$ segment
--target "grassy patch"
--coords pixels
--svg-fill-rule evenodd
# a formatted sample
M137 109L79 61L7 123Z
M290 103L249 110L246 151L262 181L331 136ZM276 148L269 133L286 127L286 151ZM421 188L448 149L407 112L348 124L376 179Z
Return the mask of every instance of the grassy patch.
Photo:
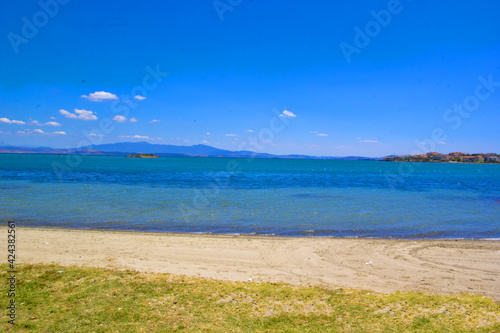
M17 320L16 331L23 332L175 332L179 331L196 332L321 332L335 331L362 332L400 332L404 331L437 332L487 332L500 331L500 305L488 298L477 295L427 295L420 293L397 293L389 295L353 290L333 290L317 287L297 287L284 284L228 282L163 274L150 274L94 268L65 267L54 265L17 265ZM2 282L0 304L4 312L0 330L6 331L12 329L7 322L7 265L0 265Z

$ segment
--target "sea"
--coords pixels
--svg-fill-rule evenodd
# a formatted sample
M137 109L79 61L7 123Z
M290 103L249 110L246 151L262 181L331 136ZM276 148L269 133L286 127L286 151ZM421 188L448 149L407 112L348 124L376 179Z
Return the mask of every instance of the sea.
M15 221L18 225L35 227L162 232L230 234L277 236L427 239L477 239L500 240L500 164L422 163L372 161L356 160L217 158L193 157L129 158L122 156L99 156L20 154L0 154L0 222Z

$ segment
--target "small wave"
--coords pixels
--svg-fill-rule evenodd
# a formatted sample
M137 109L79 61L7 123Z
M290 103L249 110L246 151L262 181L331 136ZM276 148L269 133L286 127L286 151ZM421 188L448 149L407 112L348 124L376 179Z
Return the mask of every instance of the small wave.
M315 194L302 193L298 194L292 194L289 196L296 198L313 198L317 199L330 198L336 198L338 197L334 195L322 194Z
M26 184L24 185L14 184L12 185L0 185L0 190L9 190L26 189L31 187L31 186Z
M406 238L415 238L419 239L430 238L440 238L437 236L443 236L443 239L446 234L444 232L436 231L430 231L432 232L417 233L419 234L410 235L403 237Z

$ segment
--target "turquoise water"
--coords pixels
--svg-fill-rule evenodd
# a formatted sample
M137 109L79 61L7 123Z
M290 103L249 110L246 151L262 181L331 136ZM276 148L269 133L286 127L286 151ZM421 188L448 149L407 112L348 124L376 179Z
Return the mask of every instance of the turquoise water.
M500 238L500 165L477 164L399 163L372 161L304 160L166 157L157 159L136 159L112 156L72 156L13 154L0 154L0 221L14 220L25 226L152 231L309 236L408 238Z

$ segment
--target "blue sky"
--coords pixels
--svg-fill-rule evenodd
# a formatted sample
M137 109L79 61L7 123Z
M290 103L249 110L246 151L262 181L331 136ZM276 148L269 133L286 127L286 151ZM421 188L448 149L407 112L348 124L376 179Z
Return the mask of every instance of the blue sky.
M144 3L121 1L41 0L43 1L0 2L0 145L45 146L67 148L85 144L130 141L189 145L202 143L228 150L249 149L271 153L340 156L354 155L379 156L426 151L500 152L500 19L500 1L451 1L405 0L349 2L323 1L274 1L224 0L148 1Z

